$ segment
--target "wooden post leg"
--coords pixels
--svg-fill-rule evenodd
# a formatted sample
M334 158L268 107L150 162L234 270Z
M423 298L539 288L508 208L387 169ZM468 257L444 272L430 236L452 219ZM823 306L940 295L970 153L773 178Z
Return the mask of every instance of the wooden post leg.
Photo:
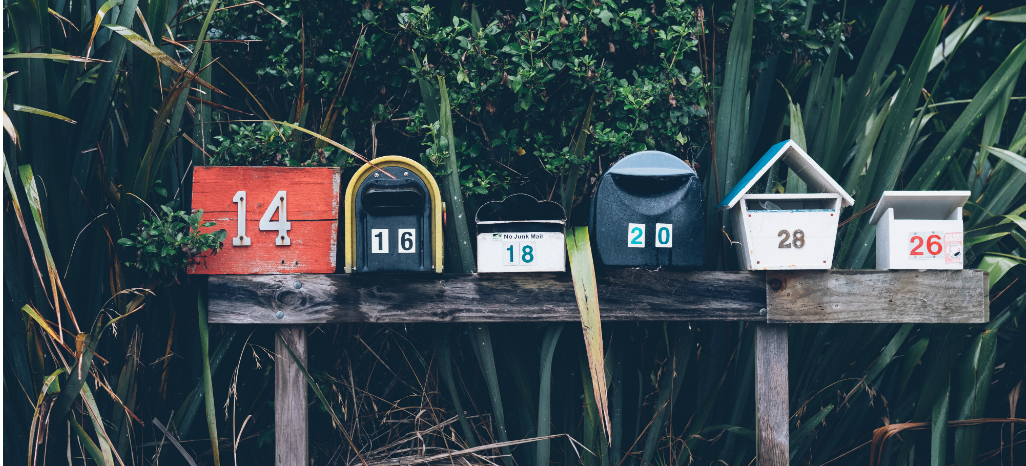
M789 444L788 335L788 326L783 324L769 324L759 323L756 327L755 355L756 359L755 392L757 453L759 466L787 466L789 462Z
M276 466L308 466L308 439L307 384L302 371L292 358L280 339L276 337L275 394L275 412ZM307 334L305 326L297 325L283 325L278 328L283 338L298 360L305 366L307 362Z

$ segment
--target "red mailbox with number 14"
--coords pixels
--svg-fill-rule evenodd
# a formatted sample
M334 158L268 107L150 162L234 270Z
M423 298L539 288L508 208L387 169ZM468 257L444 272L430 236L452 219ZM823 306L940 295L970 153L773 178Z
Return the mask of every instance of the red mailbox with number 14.
M194 170L193 185L193 209L203 209L203 220L217 223L204 231L226 229L227 235L223 249L215 255L207 254L198 258L198 263L188 268L190 274L264 274L331 273L335 271L340 182L339 168L231 167L199 167Z

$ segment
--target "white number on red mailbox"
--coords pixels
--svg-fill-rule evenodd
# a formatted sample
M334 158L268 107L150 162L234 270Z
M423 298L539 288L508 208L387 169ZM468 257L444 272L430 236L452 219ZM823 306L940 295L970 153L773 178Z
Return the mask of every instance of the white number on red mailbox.
M286 191L279 191L275 196L259 223L259 229L263 231L278 231L275 241L275 245L280 246L287 246L291 244L288 232L291 228L291 222L287 222L287 204ZM272 221L271 218L277 209L280 218L276 221Z
M233 246L251 246L251 238L246 236L246 203L245 199L246 195L246 191L238 191L234 197L233 202L238 204L238 213L237 234L232 241Z

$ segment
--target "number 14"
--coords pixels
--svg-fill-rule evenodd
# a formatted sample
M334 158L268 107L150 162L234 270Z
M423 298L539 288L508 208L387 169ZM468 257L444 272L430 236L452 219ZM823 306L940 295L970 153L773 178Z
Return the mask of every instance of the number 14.
M276 246L288 246L292 243L287 233L291 228L291 222L287 221L287 191L278 191L259 222L259 230L264 231L278 231L275 241ZM237 234L233 239L233 246L251 246L251 238L246 235L246 191L238 191L232 201L238 205L238 217ZM276 210L279 214L279 218L276 222L271 220Z

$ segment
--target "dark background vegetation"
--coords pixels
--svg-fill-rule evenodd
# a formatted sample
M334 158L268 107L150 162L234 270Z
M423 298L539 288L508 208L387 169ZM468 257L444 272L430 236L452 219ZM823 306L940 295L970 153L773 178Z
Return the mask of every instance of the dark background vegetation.
M599 174L625 155L644 149L664 150L693 164L710 191L715 185L713 138L744 140L740 161L752 161L772 144L796 135L788 95L807 117L819 98L810 94L813 71L825 66L839 31L844 41L829 81L840 85L857 71L886 2L817 1L806 24L806 4L796 1L755 1L750 66L739 72L752 98L749 132L731 137L712 126L710 115L738 110L716 102L731 89L728 42L736 21L733 1L548 1L463 3L459 1L285 1L220 3L208 26L209 55L189 53L201 34L210 1L140 0L146 23L128 23L140 38L154 36L161 50L225 93L216 93L155 62L150 53L101 26L89 46L99 0L59 1L47 5L13 0L5 5L5 53L55 53L117 59L108 64L26 59L5 59L5 108L21 138L3 142L9 177L4 197L5 459L14 463L95 463L105 433L124 464L187 464L185 457L165 441L154 419L169 427L196 463L271 464L274 458L273 327L204 325L202 281L178 272L183 256L118 245L152 215L145 204L189 212L188 172L193 164L341 166L348 176L362 163L340 150L268 120L292 122L371 157L396 154L419 160L442 177L448 146L438 116L439 75L446 79L463 195L470 213L485 202L519 192L560 201L573 172L581 175L569 198L577 220ZM605 325L615 438L609 447L598 426L584 351L576 324L555 332L553 324L467 325L326 325L310 329L308 366L328 405L310 396L311 461L315 465L360 464L330 414L370 462L417 453L401 449L424 445L426 454L498 441L498 410L511 440L537 435L539 399L551 396L551 432L569 434L596 454L574 449L563 439L552 441L550 462L590 466L714 464L754 465L752 326L747 323L618 323ZM981 238L966 265L992 271L991 325L849 325L791 326L791 450L794 464L866 464L874 429L902 422L932 422L935 431L953 419L1024 417L1016 406L1026 373L1024 233L1008 215L1022 216L1024 174L993 154L976 164L981 142L1021 154L1025 101L1015 98L995 121L973 127L949 162L953 169L928 189L973 189L966 228ZM917 88L903 94L913 107L974 99L1026 38L1023 23L984 21L951 58L924 79L931 101ZM947 430L940 446L925 431L889 441L882 457L887 464L1011 464L1013 446L1026 459L1026 429L995 423ZM936 16L950 6L940 40L982 8L993 13L1020 6L1013 1L955 2L918 1L883 72L896 77L867 104L877 113L907 76ZM932 159L967 107L967 102L939 105L914 146L894 158L876 151L866 167L845 161L830 172L839 180L888 160L902 169L890 189L903 189ZM847 249L867 228L857 206L844 214L854 220L839 233L838 267L873 268ZM75 346L76 335L97 351L87 383L102 420L96 421L69 375L87 350ZM421 440L408 435L452 419L458 398L473 427L469 433L454 422ZM527 444L492 462L536 466L540 444ZM594 105L584 154L573 152L592 97ZM550 386L541 385L546 344L555 345ZM865 207L880 190L869 183L852 190ZM75 125L13 107L17 103L75 119ZM145 305L113 326L91 331L91 326ZM473 349L486 338L495 350L492 364ZM188 231L173 214L161 233ZM731 259L712 258L706 269L732 269ZM105 24L120 18L127 2L106 11ZM1009 96L1026 96L1026 81L1019 78ZM855 141L837 141L838 154L859 148ZM157 273L132 267L145 259L161 268ZM63 326L65 349L48 331ZM810 145L822 134L804 121ZM487 387L496 380L502 397L495 401ZM652 422L666 399L665 422ZM865 121L841 114L861 130Z

